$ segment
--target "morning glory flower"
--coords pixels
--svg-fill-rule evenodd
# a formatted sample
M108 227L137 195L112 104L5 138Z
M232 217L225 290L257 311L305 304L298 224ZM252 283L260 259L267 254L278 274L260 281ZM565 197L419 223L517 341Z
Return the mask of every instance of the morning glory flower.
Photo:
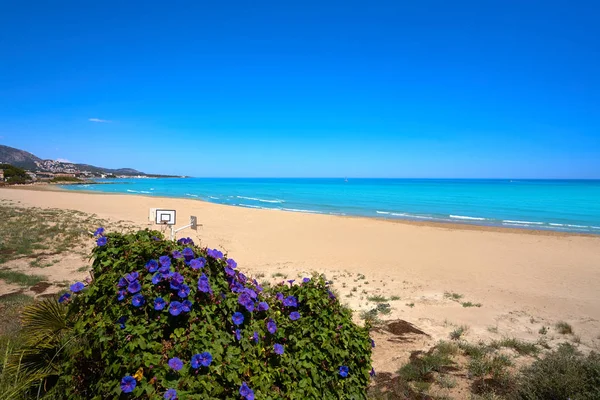
M247 281L247 277L243 274L244 273L238 272L238 278L244 285Z
M223 253L220 251L216 249L207 249L207 255L213 258L218 260L223 258Z
M267 311L269 309L269 305L265 302L259 302L257 307L258 311Z
M233 314L232 319L233 323L236 325L241 325L244 321L244 317L242 313L238 312L237 312Z
M136 379L129 375L122 378L120 386L121 386L121 390L125 393L131 393L135 388L137 384Z
M132 297L132 305L136 307L139 307L145 303L145 301L144 297L140 294L137 294Z
M287 296L283 301L283 305L287 307L297 307L297 299L293 296Z
M128 285L127 290L128 291L133 294L138 292L141 290L141 286L139 282L138 281L134 281Z
M120 328L123 329L125 328L125 322L127 321L127 317L123 316L116 321L120 324Z
M375 342L371 337L370 339L372 347L373 349L375 346Z
M154 300L154 309L159 311L163 310L166 306L166 301L161 297L159 297Z
M233 276L235 275L235 271L231 268L228 266L227 265L224 269L225 273L229 276Z
M182 311L182 305L180 302L176 301L172 301L169 306L169 313L174 316L178 316Z
M183 256L181 252L177 250L175 250L172 252L172 256L174 259L178 259L183 258Z
M247 288L244 290L252 299L256 299L257 297L257 295L255 291L251 289Z
M155 286L156 285L162 280L162 275L159 273L155 273L152 278L152 282Z
M208 367L212 362L212 357L211 353L207 352L202 352L204 353L192 355L192 359L191 364L192 368L197 369L201 366Z
M274 347L274 352L279 355L282 355L284 353L284 349L283 345L279 344L275 344Z
M117 291L118 301L120 301L124 300L127 294L128 293L124 290Z
M304 278L303 279L303 283L306 283L310 282L311 279L306 277Z
M139 277L139 273L135 271L125 275L125 279L130 283L136 281Z
M184 277L180 274L177 272L175 272L170 275L170 285L171 289L179 289L183 283L184 281Z
M159 262L162 267L170 267L171 265L171 260L169 256L162 256L159 258Z
M158 270L159 266L158 262L155 260L150 260L145 266L145 267L150 273L154 273Z
M159 241L161 240L160 238L156 236L152 236L151 239L155 241Z
M169 389L165 392L164 397L164 399L171 400L177 400L177 393L175 389Z
M182 311L186 312L190 312L191 310L192 305L191 301L187 300L186 300L182 302Z
M170 268L170 266L161 266L160 268L159 266L158 272L163 275L164 278L167 278L169 275L171 271Z
M190 262L190 264L191 268L196 270L204 267L206 262L206 260L202 257L194 259L193 258Z
M275 323L272 319L269 319L267 323L267 330L272 334L273 334L277 331L277 327Z
M375 377L376 376L376 372L375 372L374 368L372 368L369 374L370 374L371 377Z
M349 372L349 368L346 366L340 366L339 369L339 375L344 378L346 378L347 377Z
M123 277L119 279L117 286L120 288L124 288L128 285L128 281L124 278Z
M190 287L184 284L181 284L181 285L178 291L178 296L182 298L184 298L188 296L190 292Z
M103 234L105 230L103 227L99 227L99 229L98 227L94 233L94 236L99 236Z
M239 393L244 399L249 400L254 400L254 391L248 387L248 385L244 382L243 382L239 390Z
M81 291L85 288L85 285L81 282L76 282L70 286L70 290L75 293L77 293Z
M330 299L334 299L336 298L334 294L329 290L327 290L328 294Z
M96 243L97 243L98 246L105 246L107 243L107 238L103 236L102 236L98 238Z
M194 256L194 252L191 248L187 247L182 252L182 254L187 261L191 260Z
M208 277L203 273L200 277L198 281L198 290L199 290L206 293L212 293L212 290L209 283Z
M227 264L230 268L235 269L237 267L237 263L232 259L227 259L226 264L227 262Z
M186 238L180 238L177 242L178 244L183 245L192 245L194 244L192 239L188 237Z
M244 292L245 293L241 293L238 297L238 303L242 305L251 313L254 309L254 303L250 296L249 297L248 293Z
M62 303L67 300L71 297L71 294L67 292L63 294L62 294L57 302Z
M276 295L276 299L280 301L283 301L284 299L284 297L282 293L278 292Z
M288 280L288 281L290 284L291 287L292 285L295 281L293 278L292 280Z
M258 292L262 292L263 290L262 286L258 283L256 279L254 279L253 282Z
M236 340L240 341L241 339L241 333L239 329L237 329L236 328L235 333Z
M296 311L293 312L289 314L291 315L289 316L292 321L298 320L300 317L300 313Z
M182 360L176 357L172 357L174 358L169 359L168 364L170 367L176 371L178 371L182 369L183 368L183 364Z
M259 337L258 332L255 331L253 335L253 339L257 344L259 341Z

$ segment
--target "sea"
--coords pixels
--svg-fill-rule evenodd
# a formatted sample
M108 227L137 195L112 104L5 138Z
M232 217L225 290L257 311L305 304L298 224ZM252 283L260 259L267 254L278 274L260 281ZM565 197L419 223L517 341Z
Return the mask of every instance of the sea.
M134 178L97 180L98 184L68 185L62 186L68 190L193 199L232 206L315 214L325 214L403 220L459 223L492 226L600 234L600 180L441 179L265 178L264 178Z

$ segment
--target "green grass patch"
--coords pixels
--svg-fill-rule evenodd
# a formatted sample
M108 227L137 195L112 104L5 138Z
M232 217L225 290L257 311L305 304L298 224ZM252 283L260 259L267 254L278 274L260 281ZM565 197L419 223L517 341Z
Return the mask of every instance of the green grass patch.
M373 295L375 296L371 296L367 297L367 300L374 302L380 303L387 302L388 300L385 296L379 295Z
M394 295L390 297L391 302L392 301L395 301L400 300L400 296Z
M534 355L539 352L539 348L533 343L526 342L515 338L504 338L500 340L495 340L490 343L490 347L494 349L498 349L502 347L507 348L511 348L518 352L519 354L524 355Z
M464 296L461 294L460 294L453 292L445 292L444 295L445 298L452 300L457 301L463 298Z
M466 331L467 331L468 327L464 325L461 325L452 331L449 336L450 336L450 339L455 340L459 340Z
M15 271L4 270L0 270L0 279L8 283L12 283L17 284L23 286L32 286L42 281L46 280L46 278L42 276L36 275L30 275Z
M565 335L566 334L573 334L572 326L566 322L562 321L560 321L554 325L558 333Z
M483 305L480 303L473 303L469 301L467 302L463 302L461 303L462 307L468 308L469 307L480 307Z

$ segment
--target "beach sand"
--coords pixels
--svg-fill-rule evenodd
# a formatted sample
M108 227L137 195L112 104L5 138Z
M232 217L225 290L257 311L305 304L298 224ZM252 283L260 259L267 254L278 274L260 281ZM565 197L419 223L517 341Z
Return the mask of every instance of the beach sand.
M449 333L461 324L469 327L464 337L470 341L499 339L503 337L514 337L534 342L543 337L551 346L564 341L577 342L582 349L600 349L600 237L447 225L435 225L395 222L374 219L305 214L272 210L248 209L190 200L121 195L78 193L63 191L4 189L0 190L0 199L11 200L25 206L71 209L96 214L103 219L131 221L139 227L157 227L147 221L149 208L177 209L177 227L186 224L190 215L196 215L201 226L197 232L187 229L177 237L190 237L208 247L221 249L237 261L242 271L273 281L297 279L314 271L325 273L342 301L358 312L374 308L377 304L367 298L376 295L385 296L393 311L384 319L400 319L410 322L429 335L412 346L426 346L448 337ZM380 371L396 372L400 358L385 344L386 336L375 337L382 343L375 348L374 365ZM572 324L574 335L560 335L553 327L558 320ZM455 293L463 296L458 301L448 298L444 293ZM463 307L462 302L480 303L482 307ZM543 326L550 327L549 332L543 336L538 332ZM399 296L398 300L389 300L391 296Z

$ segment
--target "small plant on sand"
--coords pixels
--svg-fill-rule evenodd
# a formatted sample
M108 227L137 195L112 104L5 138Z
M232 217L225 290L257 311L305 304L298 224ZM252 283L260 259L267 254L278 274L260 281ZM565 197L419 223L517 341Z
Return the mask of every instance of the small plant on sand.
M480 307L483 305L480 303L473 303L469 301L467 302L463 302L461 303L462 307L468 308L469 307Z
M46 279L45 277L37 275L29 275L18 271L0 270L0 280L3 280L8 283L12 283L17 284L23 286L32 286Z
M466 331L467 331L468 327L464 325L462 325L454 329L450 334L450 339L455 340L459 340Z
M461 294L460 294L453 292L445 292L444 295L444 297L454 301L457 301L463 298L464 296Z
M379 295L375 295L367 297L367 300L374 302L380 303L387 302L388 300L385 296Z
M410 303L406 303L406 307L407 306L411 308L412 308L416 305L415 304L414 302Z
M489 346L494 349L498 349L502 347L507 348L511 348L517 352L522 355L533 355L538 354L539 350L535 344L527 342L514 338L504 338L500 340L495 340L491 342Z
M562 321L558 321L560 322L556 323L555 327L558 333L565 335L568 334L573 334L573 331L571 325L566 322Z
M394 295L393 294L390 298L391 301L395 301L400 300L400 296Z
M287 278L287 275L280 272L276 272L271 275L273 279L274 278L285 278L283 279Z
M549 329L547 327L543 326L539 329L538 333L542 335L546 335L548 333Z
M58 398L76 399L135 398L217 398L221 399L288 398L294 399L317 398L365 399L371 372L369 326L360 327L352 323L352 312L341 305L323 277L318 275L266 288L237 269L237 264L218 250L196 247L189 238L177 242L163 240L159 232L146 230L130 234L98 234L93 263L93 280L88 285L80 282L71 285L71 292L60 296L60 310L65 310L64 322L67 335L58 339L69 343L53 358L50 374L56 378L39 386L41 394L52 390L61 394ZM22 365L22 373L28 373L28 365Z

